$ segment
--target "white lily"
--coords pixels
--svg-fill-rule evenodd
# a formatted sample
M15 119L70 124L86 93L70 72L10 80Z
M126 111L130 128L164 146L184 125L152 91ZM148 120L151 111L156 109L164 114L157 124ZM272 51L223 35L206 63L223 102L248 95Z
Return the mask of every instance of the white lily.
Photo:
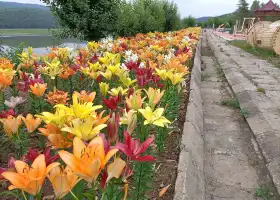
M5 100L4 104L8 107L14 109L17 105L21 104L27 100L22 97L18 97L20 96L14 97L12 96L9 101Z

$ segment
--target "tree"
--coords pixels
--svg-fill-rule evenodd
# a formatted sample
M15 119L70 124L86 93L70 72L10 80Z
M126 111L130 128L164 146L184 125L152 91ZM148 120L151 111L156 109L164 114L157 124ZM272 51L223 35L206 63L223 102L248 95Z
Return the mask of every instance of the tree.
M242 19L245 17L246 17L250 16L249 5L246 0L239 0L237 6L236 14L237 18Z
M260 1L258 0L254 0L252 4L250 9L252 13L256 10L259 9L261 5L260 6Z
M120 0L64 0L41 0L47 4L58 19L59 23L64 29L64 36L75 36L73 37L82 36L88 40L95 40L103 37L110 33L113 33L115 29L115 21L117 17L117 13Z
M165 16L165 20L164 31L172 31L176 30L180 28L180 17L177 5L173 2L163 1L164 6L163 7L164 12Z
M182 24L183 28L192 27L194 27L196 24L196 19L191 16L189 16L184 18L183 17Z

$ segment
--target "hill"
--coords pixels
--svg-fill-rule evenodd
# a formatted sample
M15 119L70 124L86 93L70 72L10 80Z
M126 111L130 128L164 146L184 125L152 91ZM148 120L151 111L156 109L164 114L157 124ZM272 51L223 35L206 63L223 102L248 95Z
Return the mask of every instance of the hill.
M51 12L48 7L42 5L32 4L26 4L11 2L4 2L0 1L0 28L4 29L11 28L55 28L56 26L54 18Z
M207 22L209 18L212 18L210 17L199 17L201 18L196 18L196 20L198 23L201 22Z
M49 10L49 8L43 5L33 4L18 3L16 2L6 2L0 1L0 8L4 7L7 8L32 8L30 9L35 8L37 8L43 10Z

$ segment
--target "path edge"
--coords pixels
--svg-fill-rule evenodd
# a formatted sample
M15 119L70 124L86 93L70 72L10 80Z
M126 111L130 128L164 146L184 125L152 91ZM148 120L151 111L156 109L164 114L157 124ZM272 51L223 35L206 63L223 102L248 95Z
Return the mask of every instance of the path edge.
M180 147L180 153L177 171L177 177L175 187L175 191L173 200L205 200L205 189L203 164L204 144L202 135L203 131L203 111L202 107L201 84L201 55L202 35L202 31L201 33L200 40L197 45L195 54L194 63L192 70L190 84L190 90L188 106L187 107L186 118L183 129Z

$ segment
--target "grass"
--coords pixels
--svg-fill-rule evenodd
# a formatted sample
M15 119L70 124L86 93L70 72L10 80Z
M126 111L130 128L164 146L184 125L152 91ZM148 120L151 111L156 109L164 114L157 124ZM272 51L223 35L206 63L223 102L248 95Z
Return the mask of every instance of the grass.
M202 72L201 77L202 82L203 81L207 80L210 76L208 73L204 72Z
M263 49L264 48L253 47L250 45L245 41L234 40L234 41L229 42L233 45L242 49L247 52L252 54L260 58L268 61L274 65L275 66L279 68L280 68L280 56L276 54L273 50Z
M261 197L265 200L270 200L274 199L274 197L273 199L274 195L270 187L265 185L266 186L262 186L256 189L255 196L257 197Z
M0 35L10 36L23 35L51 35L51 29L0 29Z
M235 109L239 109L240 107L240 105L237 99L238 98L233 97L235 98L230 98L222 100L221 103L221 104Z
M216 73L219 78L223 81L226 81L226 78L224 73L222 69L219 65L216 65Z
M257 88L257 90L255 91L262 93L266 94L265 93L265 89L263 88Z
M240 112L241 116L245 117L246 119L248 117L249 113L247 108L240 108Z

